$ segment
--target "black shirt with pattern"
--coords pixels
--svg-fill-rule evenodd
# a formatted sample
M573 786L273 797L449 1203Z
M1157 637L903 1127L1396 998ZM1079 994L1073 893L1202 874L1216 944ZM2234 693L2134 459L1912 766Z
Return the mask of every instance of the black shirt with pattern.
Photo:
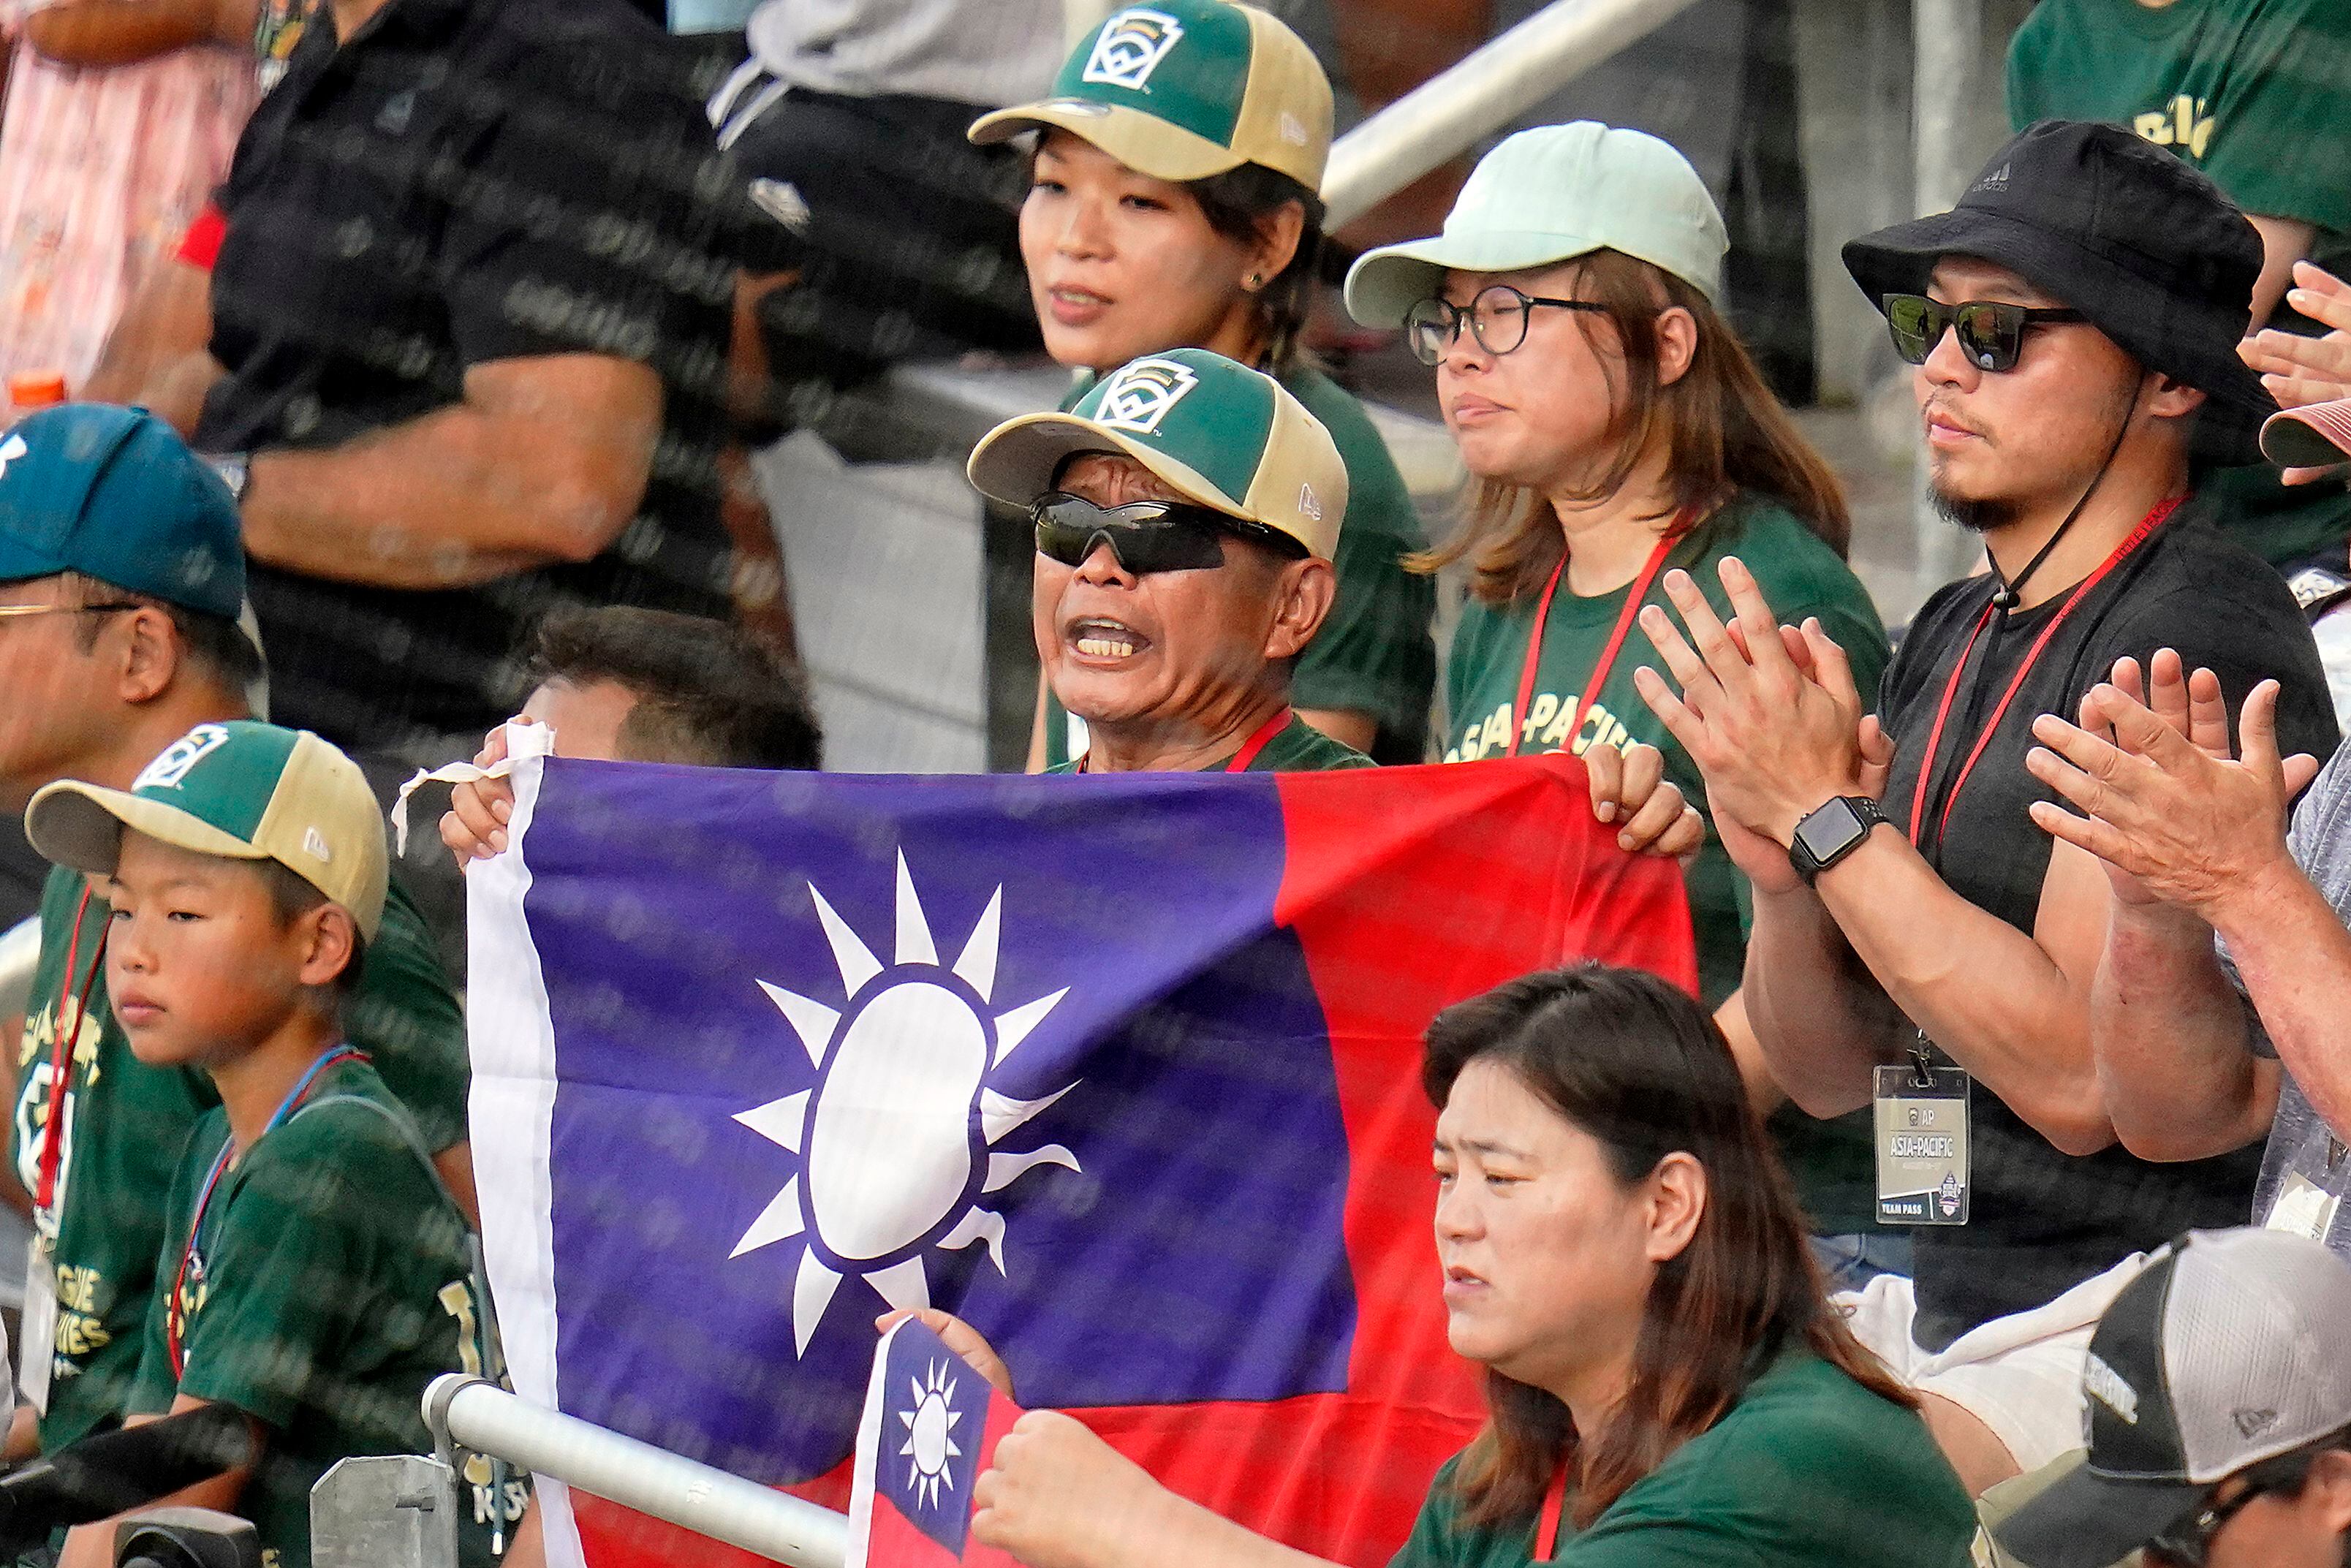
M344 743L386 750L426 736L482 728L511 714L527 687L520 644L541 613L559 602L630 603L723 615L733 559L718 517L717 443L733 268L716 249L724 181L683 52L621 0L393 0L345 42L330 25L303 27L280 80L249 121L218 199L228 230L213 276L213 353L228 372L208 395L193 444L219 452L337 445L461 402L466 371L493 361L588 352L647 362L663 376L665 423L639 514L601 555L449 591L400 591L255 567L249 587L272 657L275 716ZM359 561L369 546L355 528L349 548Z
M2057 798L2024 769L2033 716L2077 714L2082 696L2126 654L2144 662L2163 646L2219 674L2232 715L2261 678L2280 680L2279 737L2284 750L2330 755L2338 734L2316 648L2290 594L2273 570L2218 531L2216 499L2195 494L2080 602L2041 653L1952 807L1935 862L1944 881L1963 898L2028 934L2033 930L2053 841L2027 815L2032 801ZM2258 1145L2213 1160L2161 1165L2141 1160L2116 1144L2087 1157L2064 1155L1979 1082L1972 1092L1972 1218L1967 1226L1915 1228L1916 1341L1935 1353L1980 1322L2045 1303L2074 1284L2189 1228L2241 1225L2260 1165ZM1955 663L1996 586L1980 575L1946 586L1922 607L1883 680L1878 713L1899 749L1885 801L1890 818L1907 828L1926 742ZM1937 755L1923 834L1935 844L1933 820L1994 704L2070 593L2059 593L1978 638Z

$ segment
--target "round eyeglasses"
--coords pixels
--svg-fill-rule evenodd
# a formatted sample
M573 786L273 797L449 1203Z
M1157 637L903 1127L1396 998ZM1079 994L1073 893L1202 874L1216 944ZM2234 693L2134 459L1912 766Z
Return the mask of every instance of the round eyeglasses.
M1524 344L1531 311L1538 306L1604 314L1605 307L1592 301L1529 296L1509 286L1497 284L1483 289L1464 308L1437 296L1419 301L1407 312L1404 325L1406 340L1417 360L1433 368L1440 363L1466 324L1474 340L1488 353L1499 356L1514 351Z

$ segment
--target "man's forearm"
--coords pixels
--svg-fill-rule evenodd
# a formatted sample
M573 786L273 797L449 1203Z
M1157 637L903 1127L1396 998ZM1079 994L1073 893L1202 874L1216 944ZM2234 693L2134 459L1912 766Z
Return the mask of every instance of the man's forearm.
M1883 828L1816 882L1820 897L1856 954L1895 1005L1948 1056L2062 1150L2083 1155L2111 1145L2114 1132L2097 1100L2095 1069L2088 1048L2087 988L2096 950L2095 938L2086 946L2080 985L2070 980L2040 941L1955 894L1900 833ZM2042 918L2049 919L2051 900L2044 886Z
M497 416L459 403L330 449L266 450L253 456L244 517L246 547L255 558L277 568L322 578L404 589L459 588L561 560L587 560L605 549L629 516L580 481L568 450L577 435L548 429L543 422Z
M1749 1025L1776 1085L1810 1115L1824 1118L1842 1114L1869 1103L1873 1068L1890 1055L1898 1026L1882 992L1858 966L1840 929L1813 893L1802 889L1781 894L1757 893L1741 994Z
M2292 1074L2316 1113L2339 1134L2351 1128L2351 1053L2343 1044L2343 998L2351 992L2351 934L2326 898L2297 870L2282 862L2244 886L2232 901L2213 910L2211 917L2226 941L2254 1007L2284 1069Z
M2092 995L2090 1035L2102 1100L2122 1144L2145 1159L2175 1160L2210 1157L2241 1146L2265 1130L2276 1101L2276 1071L2250 1053L2247 1008L2218 962L2210 927L2194 915L2168 906L2116 904Z

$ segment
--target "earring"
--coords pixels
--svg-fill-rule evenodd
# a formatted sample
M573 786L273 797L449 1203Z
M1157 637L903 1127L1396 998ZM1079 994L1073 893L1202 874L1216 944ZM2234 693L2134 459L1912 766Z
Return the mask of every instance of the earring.
M1252 271L1244 281L1243 287L1247 291L1254 292L1262 287L1265 280L1261 272Z

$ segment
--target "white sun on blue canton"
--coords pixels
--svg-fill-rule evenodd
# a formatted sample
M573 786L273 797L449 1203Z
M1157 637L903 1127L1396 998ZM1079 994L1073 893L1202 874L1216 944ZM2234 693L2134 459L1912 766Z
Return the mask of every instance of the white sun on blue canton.
M790 1239L803 1244L791 1301L796 1352L804 1353L844 1277L860 1277L894 1308L925 1308L931 1303L924 1253L984 1242L1000 1274L1004 1270L1005 1220L979 1202L1041 1165L1081 1167L1068 1148L1053 1144L1026 1153L997 1152L996 1145L1077 1086L1074 1082L1039 1100L1011 1099L990 1085L999 1069L1066 994L1067 987L1000 1013L993 1010L1003 892L998 887L952 966L943 965L903 852L898 856L893 959L886 967L810 883L810 891L847 1001L840 1009L763 980L758 982L798 1036L817 1071L817 1085L740 1113L734 1119L800 1158L800 1168L743 1234L730 1258Z
M951 1407L957 1385L947 1375L945 1363L930 1363L925 1379L909 1379L914 1404L908 1409L895 1413L907 1430L907 1437L898 1454L910 1458L907 1489L920 1506L937 1507L943 1490L953 1491L955 1481L947 1462L963 1453L952 1435L963 1414Z

